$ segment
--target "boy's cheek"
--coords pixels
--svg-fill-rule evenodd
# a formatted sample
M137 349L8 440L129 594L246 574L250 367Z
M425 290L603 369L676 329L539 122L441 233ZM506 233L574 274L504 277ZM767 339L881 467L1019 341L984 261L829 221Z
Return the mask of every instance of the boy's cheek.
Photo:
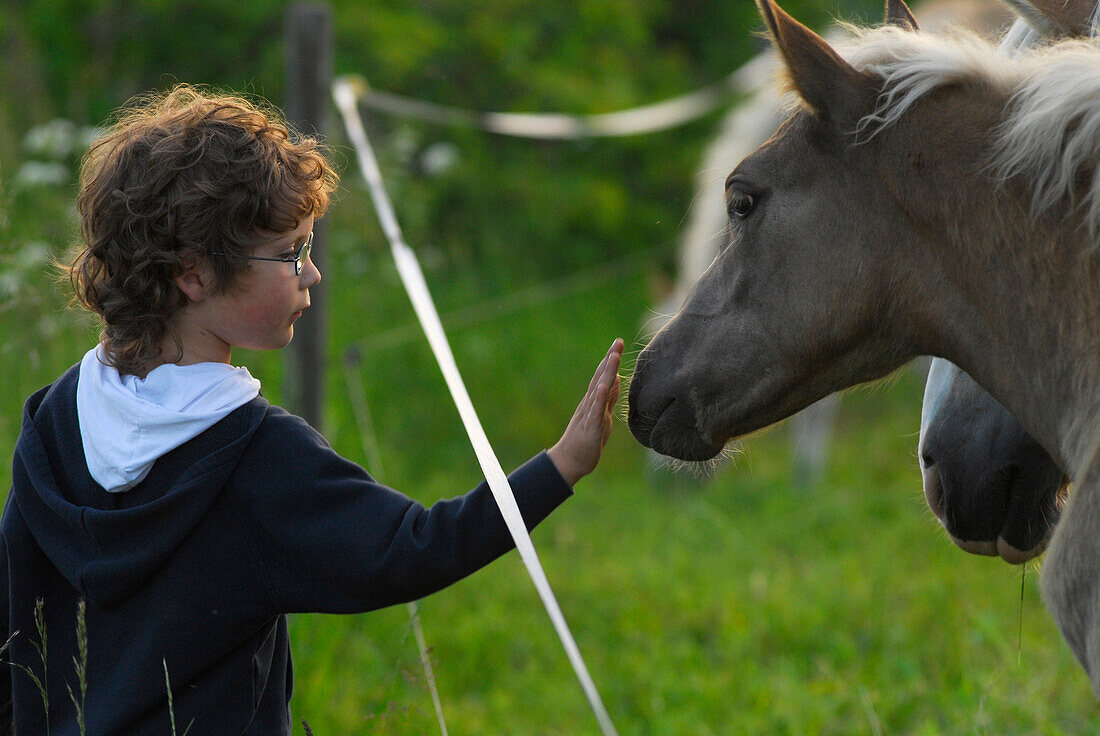
M248 305L242 309L241 318L249 324L262 325L280 323L288 319L291 313L290 306L286 301L272 299L262 302Z

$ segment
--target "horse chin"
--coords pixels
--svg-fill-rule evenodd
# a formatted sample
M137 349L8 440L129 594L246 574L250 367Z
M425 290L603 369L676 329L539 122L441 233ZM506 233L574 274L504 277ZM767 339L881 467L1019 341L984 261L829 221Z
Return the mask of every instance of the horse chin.
M719 455L724 449L724 443L718 444L703 435L695 424L678 421L675 412L666 409L654 422L632 421L630 425L631 430L639 442L659 453L682 461L697 462L709 461Z
M1043 493L1044 501L1038 507L1029 509L1027 514L1010 514L1001 521L1001 529L996 538L972 539L960 536L952 530L953 525L947 519L955 519L955 514L949 509L938 467L934 465L926 467L922 466L922 477L925 497L929 507L937 517L955 545L966 552L977 555L999 557L1007 563L1015 565L1023 564L1045 552L1051 538L1065 499L1066 483L1049 485ZM1008 537L1016 538L1021 527L1030 530L1042 530L1042 536L1035 541L1034 535L1028 535L1032 540L1024 546L1017 546L1019 542L1008 541ZM1013 490L1006 486L1003 492L1007 495Z
M714 445L700 436L682 435L677 437L670 437L667 442L663 439L654 443L652 449L663 455L687 462L704 462L709 461L721 454L724 449L725 445Z
M1004 562L1014 565L1024 564L1045 552L1054 531L1051 527L1039 544L1025 550L1018 549L1010 543L1005 540L1003 536L999 536L996 541L973 541L963 540L949 534L953 543L961 549L969 553L984 556L1000 557Z
M1010 564L1023 564L1045 552L1051 538L1054 528L1050 528L1040 543L1027 550L1022 550L1018 549L1004 539L1004 537L999 537L996 544L997 548L997 554L1006 562Z

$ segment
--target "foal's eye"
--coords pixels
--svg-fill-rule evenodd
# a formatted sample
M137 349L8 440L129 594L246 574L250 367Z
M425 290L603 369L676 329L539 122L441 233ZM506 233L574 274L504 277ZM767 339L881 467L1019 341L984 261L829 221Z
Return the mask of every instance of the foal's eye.
M734 189L729 192L727 206L728 215L732 218L744 219L753 211L755 204L755 199L752 195L742 191Z

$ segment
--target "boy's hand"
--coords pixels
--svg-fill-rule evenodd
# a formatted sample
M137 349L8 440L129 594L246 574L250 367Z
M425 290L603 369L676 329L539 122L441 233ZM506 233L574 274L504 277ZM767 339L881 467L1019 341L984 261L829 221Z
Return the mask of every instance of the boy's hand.
M611 431L612 414L620 392L619 366L624 347L623 341L617 338L597 368L586 393L566 428L561 438L548 452L558 471L571 487L595 468Z

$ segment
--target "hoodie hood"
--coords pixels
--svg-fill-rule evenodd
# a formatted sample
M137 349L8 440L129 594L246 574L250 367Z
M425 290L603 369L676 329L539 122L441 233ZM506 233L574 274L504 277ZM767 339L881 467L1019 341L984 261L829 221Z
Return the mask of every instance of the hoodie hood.
M269 406L262 397L256 397L214 421L210 427L164 454L159 462L145 471L145 482L126 493L108 493L92 476L85 458L82 427L77 412L78 382L84 379L81 366L75 366L52 385L34 394L25 405L21 433L15 449L12 496L28 529L62 575L92 603L108 609L127 599L156 572L203 519L222 489Z
M104 362L100 346L87 351L81 363L77 395L77 407L85 458L92 477L110 493L127 491L145 479L156 460L166 453L200 434L235 409L259 395L260 384L246 369L210 362L182 366L167 364L156 367L143 380L133 375L120 376L117 370Z

